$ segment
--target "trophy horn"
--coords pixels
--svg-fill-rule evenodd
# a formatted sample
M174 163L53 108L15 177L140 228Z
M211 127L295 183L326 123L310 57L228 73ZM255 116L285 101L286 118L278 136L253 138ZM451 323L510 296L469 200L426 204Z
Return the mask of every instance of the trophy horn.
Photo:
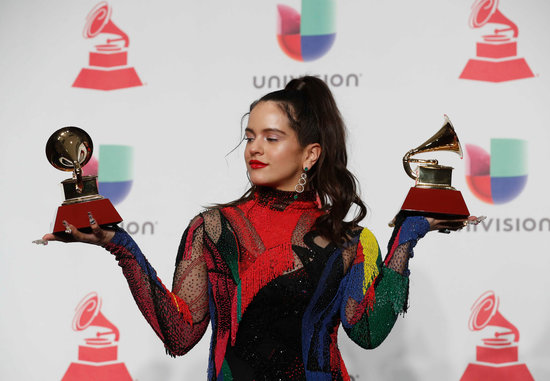
M83 34L85 38L92 38L101 33L107 33L119 35L121 37L117 39L108 39L107 42L109 43L122 40L124 41L124 47L129 47L129 39L128 35L115 25L111 18L112 9L107 2L104 1L97 4L90 12L87 16Z
M463 154L461 146L456 133L447 115L444 115L445 119L445 123L441 129L419 146L407 152L403 158L403 165L406 172L413 180L417 180L418 176L415 174L410 165L411 162L418 163L424 163L437 165L438 161L434 159L430 160L415 159L410 157L412 156L421 153L437 151L450 151L459 154L462 159Z
M61 128L53 133L48 140L46 146L46 156L51 165L60 170L67 171L72 171L76 180L76 184L77 192L81 193L83 188L82 173L82 167L91 159L93 151L93 144L89 135L83 130L77 127L70 126Z
M74 331L81 331L91 326L95 326L110 329L108 332L97 333L97 336L102 336L108 334L114 334L114 341L118 342L120 336L118 328L107 319L101 312L101 300L96 292L91 292L83 298L76 308L76 310L72 326Z
M469 21L471 28L478 28L488 23L504 24L510 27L506 29L499 29L495 30L495 33L511 30L513 31L513 37L517 38L519 31L517 25L501 13L498 8L499 2L498 0L476 0L472 6L472 10Z
M514 337L514 342L519 342L519 331L515 326L502 316L498 309L499 305L499 300L496 296L493 291L487 291L479 297L471 308L472 312L469 322L469 328L473 331L478 331L488 326L491 326L510 329L509 331L501 332L495 332L495 337L512 334Z

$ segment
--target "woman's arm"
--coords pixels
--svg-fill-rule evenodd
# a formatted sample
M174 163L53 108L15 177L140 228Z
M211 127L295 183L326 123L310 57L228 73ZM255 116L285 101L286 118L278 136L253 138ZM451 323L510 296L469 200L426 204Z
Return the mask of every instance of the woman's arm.
M406 311L408 294L408 263L418 239L424 236L430 229L430 222L423 217L408 217L397 224L388 245L388 254L383 262L378 245L373 235L366 228L361 233L355 260L343 281L346 282L341 313L342 324L349 337L359 345L368 349L377 347L387 336L393 327L399 313Z
M202 215L195 218L183 234L177 257L172 292L165 287L133 239L123 229L107 230L100 227L89 213L91 233L87 234L78 230L65 220L66 234L62 236L47 234L42 238L46 242L56 240L68 242L81 242L102 246L114 254L128 282L131 291L141 312L165 345L167 352L171 355L183 355L199 341L206 329L209 322L206 266L203 255L203 239L204 229Z
M128 282L130 289L137 304L142 313L164 344L168 353L173 356L186 354L202 337L208 325L209 318L208 309L207 280L206 265L202 254L203 226L203 217L197 217L191 223L183 235L177 257L172 292L165 287L133 239L124 230L117 230L113 238L105 247L109 251L114 254Z

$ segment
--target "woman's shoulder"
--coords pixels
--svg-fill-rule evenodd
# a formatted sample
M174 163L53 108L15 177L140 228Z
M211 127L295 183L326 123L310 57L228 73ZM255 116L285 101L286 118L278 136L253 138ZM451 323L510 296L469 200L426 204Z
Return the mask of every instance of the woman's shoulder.
M190 226L194 225L201 224L207 227L213 225L219 225L221 221L221 207L213 207L204 210L197 214L190 222Z
M369 236L375 237L369 229L359 225L355 225L347 230L346 236L347 238L345 242L341 245L342 249L349 250L358 246L362 237ZM319 248L331 248L335 249L340 246L335 244L327 238L319 234L319 231L313 230L306 234L305 240L312 243Z

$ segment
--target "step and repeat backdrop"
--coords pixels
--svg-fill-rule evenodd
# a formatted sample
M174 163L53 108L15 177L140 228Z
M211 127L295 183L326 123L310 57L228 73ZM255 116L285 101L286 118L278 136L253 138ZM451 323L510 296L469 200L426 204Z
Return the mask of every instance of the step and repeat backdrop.
M63 199L60 182L72 175L51 166L44 152L49 135L63 126L77 126L88 132L94 143L93 157L84 172L98 175L99 191L111 200L124 220L122 225L131 233L166 284L170 285L179 240L190 219L208 205L238 198L248 186L243 157L241 118L253 100L286 84L292 78L306 74L318 76L331 86L347 124L350 167L357 177L370 214L362 223L373 231L383 247L392 233L388 225L414 183L402 168L402 155L426 141L444 124L446 114L455 127L464 151L463 159L453 151L423 154L453 168L453 185L460 190L472 214L488 216L481 224L450 235L431 232L417 245L411 265L410 310L379 349L366 351L356 346L341 331L339 341L352 380L550 380L549 269L550 204L548 200L550 153L550 102L549 3L543 0L451 0L395 1L323 0L203 1L57 0L48 2L4 0L0 4L0 168L1 172L0 267L0 380L192 380L205 379L210 331L190 353L177 359L170 358L137 309L114 257L101 248L78 244L33 245L32 241L51 231L55 214Z

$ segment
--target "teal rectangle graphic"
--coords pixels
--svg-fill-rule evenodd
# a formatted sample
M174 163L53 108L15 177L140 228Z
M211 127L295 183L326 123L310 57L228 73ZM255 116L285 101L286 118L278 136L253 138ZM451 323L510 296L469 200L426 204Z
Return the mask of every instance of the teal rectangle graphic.
M122 145L101 145L99 152L99 163L98 176L100 182L117 182L133 180L133 147Z
M335 0L302 0L301 21L301 27L300 29L301 35L309 36L314 35L322 35L331 34L336 32L335 25L335 10L336 12Z
M528 174L527 161L527 141L519 139L491 139L491 166L490 173L491 177L508 177L523 176Z

